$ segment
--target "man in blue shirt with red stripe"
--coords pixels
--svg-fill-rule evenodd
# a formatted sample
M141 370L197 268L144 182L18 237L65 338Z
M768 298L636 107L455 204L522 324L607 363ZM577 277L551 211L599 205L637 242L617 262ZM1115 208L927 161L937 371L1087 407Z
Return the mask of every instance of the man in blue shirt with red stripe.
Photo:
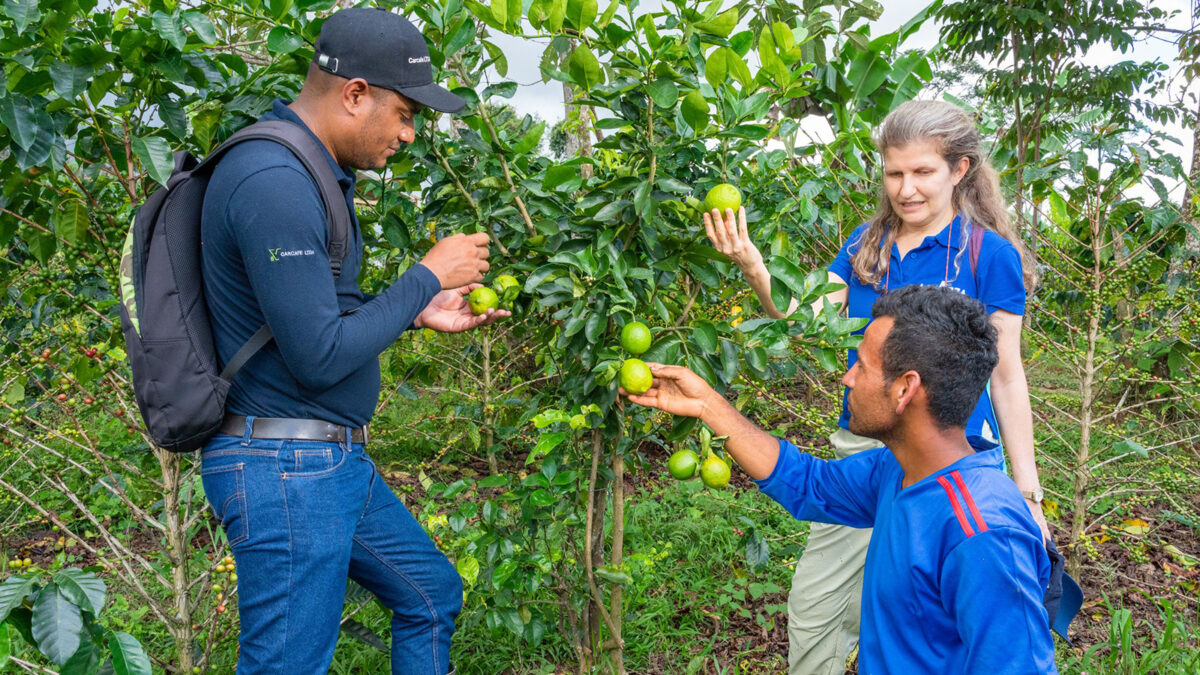
M765 492L799 519L874 528L865 567L859 664L860 673L1056 673L1053 641L1043 600L1052 569L1040 531L1015 484L1003 471L1001 451L993 443L965 435L964 427L997 361L996 334L981 303L949 288L909 286L888 293L876 302L855 363L846 376L851 432L880 440L887 446L834 461L819 460L756 427L694 373L682 367L650 364L656 383L645 395L627 395L632 402L703 420L718 435L729 436L725 449Z

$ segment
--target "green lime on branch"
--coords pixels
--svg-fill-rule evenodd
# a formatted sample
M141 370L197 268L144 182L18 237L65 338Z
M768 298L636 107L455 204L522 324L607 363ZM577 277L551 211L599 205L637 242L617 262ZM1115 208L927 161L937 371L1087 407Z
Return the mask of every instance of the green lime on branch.
M493 280L492 287L499 297L499 303L504 304L509 303L516 298L520 290L520 283L514 276L507 274L501 274Z
M499 298L495 291L487 287L480 287L473 290L468 296L468 304L472 313L476 315L481 315L485 313L490 309L495 309L499 303Z
M742 197L740 191L733 185L726 183L722 183L710 189L706 196L704 201L705 211L709 212L714 209L719 210L723 215L728 208L736 213L742 204Z
M652 337L649 328L644 324L636 320L625 325L621 332L620 340L622 348L634 355L639 355L644 353L651 347L652 341Z
M725 487L729 483L731 475L730 466L719 457L712 455L705 460L701 466L700 471L701 479L706 486L713 489L720 489Z
M653 377L649 367L644 361L631 357L623 362L620 370L618 380L620 387L631 394L638 395L645 393L653 386Z
M697 455L693 450L687 449L683 449L672 454L668 461L668 469L672 476L679 480L686 480L692 478L696 475L699 464L699 459Z

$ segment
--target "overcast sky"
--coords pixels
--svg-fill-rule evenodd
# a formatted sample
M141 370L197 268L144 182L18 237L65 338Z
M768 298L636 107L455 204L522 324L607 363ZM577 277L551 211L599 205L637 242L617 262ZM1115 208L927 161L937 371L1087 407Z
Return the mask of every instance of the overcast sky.
M563 118L562 85L556 81L542 84L539 68L540 59L548 41L503 35L494 35L491 39L504 49L509 67L507 78L521 84L511 101L519 114L534 114L551 123ZM1086 56L1089 63L1097 66L1108 65L1125 60L1159 60L1170 65L1175 81L1170 91L1177 97L1180 86L1176 61L1177 49L1173 44L1157 39L1149 39L1138 43L1131 52L1124 54L1105 48L1095 49ZM929 3L924 0L891 0L884 3L884 13L872 26L872 34L877 35L896 30ZM1155 4L1165 10L1178 12L1169 25L1183 30L1191 27L1188 0L1157 0ZM938 27L928 22L921 30L912 36L905 46L912 48L931 48L938 40ZM1192 134L1181 127L1176 126L1165 130L1182 142L1178 152L1186 164L1191 158ZM661 8L663 0L644 0L639 8L639 14ZM600 0L601 12L607 7L607 0ZM489 76L496 78L494 71Z

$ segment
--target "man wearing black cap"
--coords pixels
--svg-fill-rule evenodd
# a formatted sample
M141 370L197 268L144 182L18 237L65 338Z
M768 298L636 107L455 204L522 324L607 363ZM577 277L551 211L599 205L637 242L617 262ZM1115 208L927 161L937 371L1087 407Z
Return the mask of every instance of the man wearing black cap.
M411 326L456 333L490 323L508 312L472 315L464 298L488 270L487 234L460 234L443 239L381 295L365 296L355 283L362 265L362 239L355 226L340 273L335 276L327 250L326 211L317 184L296 155L273 141L255 140L233 146L216 167L206 193L202 220L204 281L214 337L223 365L266 323L275 337L239 370L228 397L226 424L201 452L204 489L233 549L239 574L238 603L241 626L238 674L327 672L336 644L347 576L367 588L392 610L392 672L419 675L448 674L450 639L463 597L460 576L378 474L366 453L367 430L380 390L379 354ZM413 117L424 107L449 113L461 109L466 102L434 83L427 47L420 32L404 18L381 9L348 9L326 19L303 88L294 103L277 102L265 118L298 124L320 142L353 218L354 169L380 169L401 144L414 141Z

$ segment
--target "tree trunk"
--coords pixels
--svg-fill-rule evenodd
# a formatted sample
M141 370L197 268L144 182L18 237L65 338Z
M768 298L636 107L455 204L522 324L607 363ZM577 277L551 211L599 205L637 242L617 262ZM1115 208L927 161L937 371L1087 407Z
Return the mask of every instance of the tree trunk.
M1080 414L1080 439L1075 458L1073 488L1073 506L1071 536L1068 545L1071 551L1068 563L1068 571L1078 577L1082 564L1082 552L1079 545L1083 538L1089 500L1088 492L1091 477L1090 456L1090 444L1093 421L1093 407L1095 396L1095 385L1098 374L1096 348L1100 333L1100 307L1103 265L1102 258L1101 217L1102 205L1097 194L1090 228L1093 263L1091 283L1091 296L1088 301L1089 312L1084 363L1080 376L1081 391ZM1111 245L1117 247L1117 242L1113 241Z
M619 570L623 563L623 533L624 483L624 457L620 449L620 435L613 441L613 456L612 460L613 480L612 500L613 514L612 520L611 569ZM610 610L615 630L612 636L611 664L614 675L624 675L625 671L623 661L622 630L623 607L622 602L622 586L615 584L611 588L610 603Z
M176 673L191 673L193 665L193 647L195 635L192 629L191 608L188 601L189 597L188 552L190 543L180 509L180 494L181 462L178 454L156 449L155 453L159 462L163 481L163 492L167 547L167 556L171 564L171 591L174 607L174 625L167 626L175 642L177 667Z
M1188 182L1186 186L1181 205L1182 219L1194 228L1200 227L1200 208L1197 203L1200 198L1195 187L1200 183L1200 101L1198 101L1196 112L1192 120L1193 148ZM1192 230L1185 234L1184 244L1172 257L1168 276L1172 277L1186 272L1188 261L1194 266L1196 260L1200 258L1200 237ZM1196 12L1200 12L1200 4L1198 2Z
M483 332L482 343L483 369L483 393L482 400L484 416L483 442L490 475L496 476L499 472L498 461L493 452L495 419L495 414L493 406L493 384L491 359L492 337L490 330L485 328Z
M599 473L599 460L603 453L603 437L601 429L594 429L591 434L591 463L584 545L584 561L590 600L585 606L583 623L586 628L586 635L581 639L585 646L585 660L580 663L579 673L591 673L599 662L603 653L602 630L605 610L599 589L595 582L594 569L603 563L604 517L607 507L606 499L596 497L604 492L604 478Z
M574 92L571 84L562 82L565 120L569 121L574 116L578 121L578 127L575 133L571 133L569 123L566 128L565 157L571 157L584 156L589 158L592 154L592 142L590 136L590 117L586 106L574 105ZM574 50L577 44L576 39L570 39L569 44L569 49L559 65L562 70L567 70L566 59ZM581 177L586 180L592 177L592 168L590 164L582 164L580 168Z

